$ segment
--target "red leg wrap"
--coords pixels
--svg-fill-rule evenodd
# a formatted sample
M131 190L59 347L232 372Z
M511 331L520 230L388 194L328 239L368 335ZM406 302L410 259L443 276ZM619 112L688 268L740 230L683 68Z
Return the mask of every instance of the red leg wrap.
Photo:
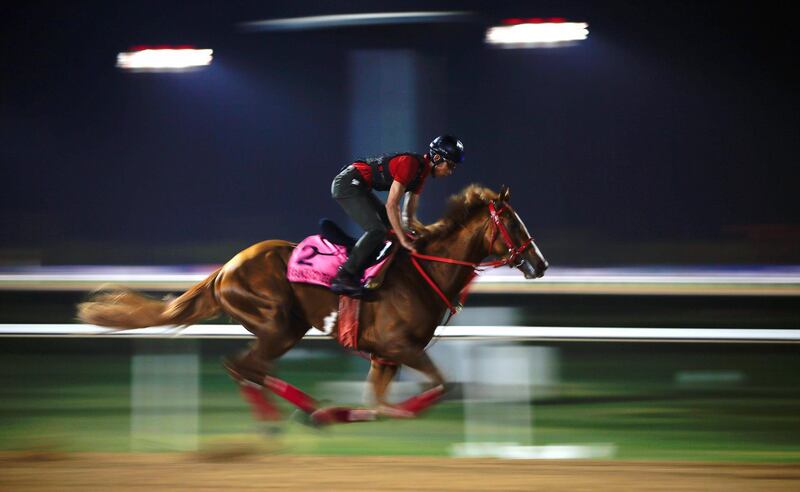
M401 409L417 414L425 410L438 401L444 392L444 388L440 385L412 397L397 405Z
M280 413L277 407L266 398L262 391L263 389L257 386L249 384L240 384L240 392L242 396L251 406L254 416L258 420L266 420L271 421L280 419Z
M316 411L310 416L315 423L322 425L336 423L346 423L372 421L376 419L377 412L370 409L357 409L345 407L328 407Z
M317 410L318 404L311 396L292 385L282 380L267 375L264 380L265 386L277 395L293 404L303 411L310 414Z

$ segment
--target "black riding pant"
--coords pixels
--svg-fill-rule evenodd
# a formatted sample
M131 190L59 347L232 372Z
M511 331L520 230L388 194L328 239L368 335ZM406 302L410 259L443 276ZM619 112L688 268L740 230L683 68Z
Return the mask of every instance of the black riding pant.
M358 170L352 166L348 166L339 173L333 180L331 190L332 196L352 219L363 228L365 232L356 243L343 267L348 272L354 275L360 275L378 253L387 235L390 225L385 206L364 181Z

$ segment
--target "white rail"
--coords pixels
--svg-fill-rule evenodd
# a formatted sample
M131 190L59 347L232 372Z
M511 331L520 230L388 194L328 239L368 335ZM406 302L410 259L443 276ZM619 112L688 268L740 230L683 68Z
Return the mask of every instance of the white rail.
M619 268L601 269L551 268L541 280L525 280L519 272L503 268L481 274L471 288L472 293L489 294L594 294L617 295L671 295L800 296L800 267L774 267L755 269L672 268ZM128 286L136 289L173 292L185 290L206 277L215 267L42 267L0 272L0 291L90 291L108 283Z
M436 332L437 337L448 338L527 340L550 341L628 341L651 342L716 342L720 343L743 342L800 343L800 330L786 329L741 329L600 327L515 326L439 326ZM251 334L239 325L195 325L180 329L173 327L157 327L123 331L83 324L0 324L0 337L65 337L80 338L97 337L120 338L250 338ZM315 328L306 333L306 339L324 339L330 337Z

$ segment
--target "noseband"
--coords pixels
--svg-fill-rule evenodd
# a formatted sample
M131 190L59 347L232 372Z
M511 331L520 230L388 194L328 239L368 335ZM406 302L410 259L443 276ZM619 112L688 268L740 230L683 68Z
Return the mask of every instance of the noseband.
M523 263L522 253L529 248L533 241L531 236L519 246L515 246L507 229L501 218L501 214L509 208L505 202L498 211L495 207L494 201L491 201L488 206L491 220L494 226L489 251L493 250L495 240L497 239L498 235L502 238L508 248L507 256L499 261L501 262L494 266L498 266L506 264L513 268L518 267Z
M473 270L473 274L468 283L476 276L475 272L506 265L513 268L521 266L524 261L522 255L534 242L531 236L516 247L507 228L503 222L501 216L503 212L510 209L505 203L497 210L494 201L490 201L488 205L491 223L493 227L492 236L489 249L490 254L493 249L497 237L501 237L508 248L506 255L501 259L490 262L471 262L411 252L411 262L421 275L444 302L450 311L450 314L445 322L446 325L452 316L458 312L458 310L430 277L422 268L417 259L433 261L471 267Z

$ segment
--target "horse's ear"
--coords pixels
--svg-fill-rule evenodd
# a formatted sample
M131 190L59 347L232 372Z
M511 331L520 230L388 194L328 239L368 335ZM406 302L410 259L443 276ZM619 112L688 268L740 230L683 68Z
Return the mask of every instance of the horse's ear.
M509 200L510 198L510 189L507 185L503 185L502 184L501 189L499 196L499 200L505 202Z

